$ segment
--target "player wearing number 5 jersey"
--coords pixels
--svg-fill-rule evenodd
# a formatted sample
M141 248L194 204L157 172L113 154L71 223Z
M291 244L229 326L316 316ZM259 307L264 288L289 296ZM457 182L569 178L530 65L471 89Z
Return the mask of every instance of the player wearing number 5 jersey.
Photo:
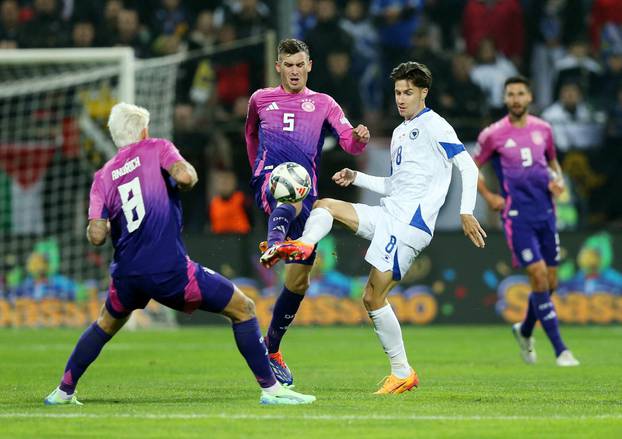
M415 62L406 62L396 67L391 74L394 84L395 100L400 115L405 119L393 132L391 143L391 175L387 177L370 176L358 171L344 169L334 175L333 179L338 185L347 186L351 184L368 189L383 195L379 206L349 203L332 199L322 199L316 202L300 240L287 241L277 247L278 254L285 259L304 259L310 255L316 243L329 233L335 219L358 235L371 241L364 259L372 266L364 291L363 300L382 346L390 361L391 372L376 394L403 393L418 385L418 376L408 363L399 322L387 299L389 293L408 271L419 254L431 241L437 216L447 194L454 164L460 171L462 179L462 197L460 211L464 232L478 248L484 247L486 234L472 214L476 201L477 168L451 126L439 115L424 104L432 82L432 74L425 65Z
M79 379L107 343L126 322L133 310L144 308L151 298L175 310L191 313L197 309L223 314L232 320L234 336L239 350L247 362L261 388L260 403L265 404L300 404L313 402L315 397L297 393L280 385L271 370L254 309L254 303L227 279L217 273L190 260L181 239L182 220L179 190L189 190L197 183L197 176L193 167L186 162L172 143L163 139L152 139L148 137L149 112L143 108L123 103L113 106L108 123L112 138L119 149L116 155L95 174L90 196L89 219L87 238L94 245L102 245L110 232L115 255L110 268L111 278L107 300L98 319L83 333L68 361L60 385L45 400L46 404L80 404L75 397L75 389Z
M253 173L251 185L254 190L256 203L269 217L267 239L260 247L263 253L260 260L264 266L270 267L279 260L275 248L287 238L298 238L301 234L313 204L317 197L317 179L322 148L325 136L330 133L336 137L341 148L352 154L360 154L369 140L369 132L363 124L353 128L340 107L331 96L306 89L307 78L312 66L307 45L300 40L287 39L280 42L278 49L278 58L275 67L281 78L281 86L257 90L250 98L246 123L246 140L248 156ZM279 382L292 385L293 378L280 352L280 342L293 320L309 284L310 273L314 260L313 256L305 261L297 261L286 266L284 287L274 306L273 316L266 338L271 364ZM270 192L269 183L272 170L282 162L295 162L305 167L312 180L312 190L304 201L293 204L278 204Z
M528 107L532 100L532 96L528 81L522 77L512 77L505 81L504 100L510 114L483 130L478 139L479 150L474 158L479 167L491 161L499 182L501 195L492 193L481 177L477 187L492 209L500 211L506 237L515 265L526 269L532 289L524 321L513 326L512 330L520 348L522 359L529 364L537 362L532 335L535 323L539 320L554 348L559 366L578 366L578 362L566 347L560 336L555 308L550 298L557 285L557 270L560 246L552 195L559 195L563 189L563 180L554 145L551 127L548 123L528 113Z

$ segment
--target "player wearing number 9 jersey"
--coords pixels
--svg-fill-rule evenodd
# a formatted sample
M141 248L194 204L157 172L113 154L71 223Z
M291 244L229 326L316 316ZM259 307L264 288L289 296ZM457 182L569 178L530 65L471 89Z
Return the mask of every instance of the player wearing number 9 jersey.
M298 238L301 234L314 202L317 198L317 179L322 148L326 134L334 134L341 148L351 154L360 154L369 140L369 131L361 124L354 129L333 97L307 89L306 83L312 65L307 45L300 40L287 39L280 42L277 50L278 58L275 67L281 78L281 86L257 90L250 98L245 130L248 157L253 173L251 183L258 207L269 216L268 223L267 241L261 244L262 255L259 261L268 268L279 260L275 248L287 238ZM279 351L281 340L293 320L309 284L309 278L315 255L305 261L298 261L287 266L285 270L285 285L274 307L273 316L266 339L272 367L281 383L292 384L293 378ZM282 162L295 162L305 167L311 178L313 185L311 192L303 201L292 204L279 204L271 194L269 184L271 171Z
M536 357L532 335L536 320L540 321L555 350L558 366L575 366L579 364L565 345L560 336L555 308L549 297L557 287L557 269L560 247L552 195L559 195L563 190L563 180L560 166L557 160L550 124L528 113L528 107L533 99L527 78L512 77L505 81L504 98L509 114L482 131L478 139L479 150L474 158L479 167L491 161L499 182L501 195L492 193L481 176L478 184L478 189L492 209L500 211L506 237L515 265L526 268L532 289L524 322L515 324L512 328L524 361L529 364L535 363Z
M191 189L197 183L197 176L193 166L186 162L172 143L163 139L148 138L149 113L146 109L121 102L112 108L108 125L114 142L119 149L116 155L95 174L90 197L87 237L92 244L102 246L110 229L115 256L110 268L111 278L107 300L98 319L83 333L68 361L59 386L44 400L46 404L80 404L74 395L77 382L88 367L97 357L103 347L127 321L133 310L145 307L151 298L175 310L191 313L197 309L223 314L231 319L237 346L253 373L261 389L260 403L265 404L301 404L313 402L315 397L298 393L281 386L271 370L252 301L223 276L190 260L181 239L181 207L178 191Z

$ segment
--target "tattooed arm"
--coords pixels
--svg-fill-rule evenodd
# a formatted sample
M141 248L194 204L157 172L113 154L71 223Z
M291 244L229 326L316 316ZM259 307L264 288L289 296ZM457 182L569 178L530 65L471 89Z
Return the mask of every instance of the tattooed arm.
M176 181L178 185L180 190L184 191L188 191L194 187L198 180L197 173L193 166L184 160L173 163L168 171L172 178Z

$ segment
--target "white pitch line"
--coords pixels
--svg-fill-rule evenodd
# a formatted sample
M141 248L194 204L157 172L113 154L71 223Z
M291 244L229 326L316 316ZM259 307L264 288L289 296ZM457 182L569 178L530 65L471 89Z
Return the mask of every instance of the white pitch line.
M622 420L622 414L608 414L588 416L584 415L576 416L487 416L473 415L469 416L423 415L335 415L254 414L203 413L187 414L161 414L139 413L134 414L124 413L97 414L87 413L0 413L0 418L27 418L34 419L38 418L67 419L100 419L119 418L163 420L179 419L183 420L194 419L231 419L260 420L320 420L333 421L368 420L407 421L411 420L430 421L536 421L569 420L575 421L588 420Z

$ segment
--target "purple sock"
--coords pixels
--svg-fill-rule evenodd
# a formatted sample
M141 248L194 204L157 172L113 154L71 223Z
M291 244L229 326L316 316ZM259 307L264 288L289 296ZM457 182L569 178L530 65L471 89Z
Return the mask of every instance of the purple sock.
M281 242L285 240L290 224L296 218L296 210L294 206L290 204L281 204L274 209L268 220L268 232L267 239L269 248L271 246L276 242Z
M242 322L233 324L232 326L236 343L241 354L242 354L260 386L263 388L270 387L276 383L276 379L269 365L268 355L259 326L257 318L253 317L252 319Z
M554 306L551 300L548 292L534 292L530 296L530 301L541 324L553 346L557 357L563 351L567 349L562 340L559 332L558 321Z
M281 294L275 303L273 311L273 316L267 334L267 344L269 353L275 353L279 351L281 341L289 326L292 322L305 295L296 294L284 287Z
M531 297L534 293L531 293L528 301L528 305L527 312L525 318L521 324L520 331L522 336L529 338L532 334L536 323L538 319L532 302Z
M99 327L94 321L83 333L77 343L68 361L59 388L68 394L73 394L78 381L83 374L92 362L96 359L103 347L112 337Z
M523 322L522 322L520 331L523 336L528 338L533 334L533 330L538 318L535 311L530 295L528 302L528 306L527 313ZM549 290L549 296L553 295L553 290Z

